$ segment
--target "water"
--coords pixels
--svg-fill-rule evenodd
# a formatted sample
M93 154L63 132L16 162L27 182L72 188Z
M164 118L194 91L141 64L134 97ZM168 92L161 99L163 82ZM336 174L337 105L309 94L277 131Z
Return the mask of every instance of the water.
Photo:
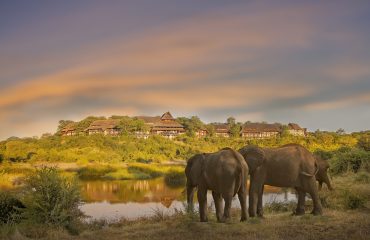
M178 187L173 187L167 186L163 178L158 178L149 180L132 180L110 181L81 181L81 187L84 203L80 208L89 218L89 220L95 220L104 219L109 221L113 221L121 218L132 219L154 215L158 211L164 214L172 214L177 210L183 210L186 199L185 190L184 186ZM297 199L294 193L275 187L265 186L263 204L271 202L285 202ZM233 207L240 207L237 197L234 197L232 204ZM210 191L207 198L209 205L213 205L213 200Z

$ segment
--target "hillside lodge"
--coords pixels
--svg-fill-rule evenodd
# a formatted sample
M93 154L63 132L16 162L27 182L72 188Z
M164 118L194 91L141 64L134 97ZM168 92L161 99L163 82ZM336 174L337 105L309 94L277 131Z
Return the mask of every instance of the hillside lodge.
M148 131L135 131L135 137L147 139L151 135L160 135L170 139L172 139L181 134L185 134L185 128L172 116L170 112L166 112L161 116L138 116L133 118L142 120L148 127ZM281 134L283 130L283 125L276 123L272 124L264 123L247 123L242 126L240 133L241 137L249 139L259 139L275 137ZM119 126L120 120L118 119L108 119L104 120L97 120L92 122L89 127L84 130L85 135L99 134L115 136L119 135L121 132L121 127ZM229 137L231 136L229 124L223 123L213 123L214 131L215 136L224 137ZM301 127L295 123L289 123L287 126L287 130L291 135L298 136L306 136L306 129ZM69 123L61 131L61 136L72 136L77 135L76 127L77 123ZM202 128L195 132L196 137L204 137L209 134L206 128Z

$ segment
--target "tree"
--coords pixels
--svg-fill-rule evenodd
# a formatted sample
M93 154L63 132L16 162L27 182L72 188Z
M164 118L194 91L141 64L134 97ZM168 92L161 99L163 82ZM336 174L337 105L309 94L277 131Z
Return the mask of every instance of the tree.
M58 125L56 134L59 135L61 135L61 132L63 128L64 128L69 124L74 123L74 121L70 120L60 120Z
M232 117L227 118L227 123L229 126L230 127L236 124L236 119L235 118L231 116Z
M213 137L215 134L215 129L213 125L212 124L208 124L206 125L205 126L205 127L209 136Z
M281 137L284 138L288 137L292 134L289 133L289 129L287 125L284 125L282 126Z
M345 130L342 128L340 128L335 132L339 135L344 135L345 134Z
M76 124L76 131L77 133L82 132L87 128L89 127L91 123L97 120L104 120L107 118L103 117L98 117L92 116L88 116L88 117L82 120Z
M200 120L200 118L196 116L192 116L191 118L181 117L177 118L178 122L183 125L186 131L187 135L192 136L194 136L195 132L205 127L204 123Z

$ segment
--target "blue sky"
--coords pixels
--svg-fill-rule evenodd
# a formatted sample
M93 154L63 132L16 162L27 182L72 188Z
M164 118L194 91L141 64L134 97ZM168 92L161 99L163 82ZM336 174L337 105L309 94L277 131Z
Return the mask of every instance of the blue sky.
M155 1L26 1L10 0L0 2L0 122L0 140L12 136L31 136L55 131L59 119L79 120L90 115L106 116L115 115L157 115L170 110L174 116L189 116L196 115L206 122L225 121L227 117L233 116L239 121L296 122L310 130L335 130L342 127L348 132L369 129L370 115L370 1Z

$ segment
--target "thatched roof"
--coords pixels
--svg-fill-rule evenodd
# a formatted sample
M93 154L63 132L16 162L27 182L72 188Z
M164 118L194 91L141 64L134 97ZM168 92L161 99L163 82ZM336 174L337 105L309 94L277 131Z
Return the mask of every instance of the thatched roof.
M90 126L84 131L91 130L96 130L100 129L102 130L109 129L120 128L118 127L120 120L116 119L109 119L107 120L97 120L91 123Z
M289 129L294 130L303 130L301 131L305 130L301 128L298 124L294 123L289 123L288 126Z
M282 127L281 124L275 123L276 124L260 123L248 123L243 126L242 131L244 133L249 133L268 132L280 132Z
M168 120L175 120L171 114L170 112L167 112L165 113L161 116L161 120L165 121Z
M71 123L70 123L65 126L61 131L62 133L64 132L75 131L77 126L77 123L73 123L75 122Z
M156 117L146 116L138 116L135 118L143 120L146 124L152 126L152 130L156 131L165 130L174 130L183 131L184 127L174 119L170 112L165 112L161 117L157 116Z

